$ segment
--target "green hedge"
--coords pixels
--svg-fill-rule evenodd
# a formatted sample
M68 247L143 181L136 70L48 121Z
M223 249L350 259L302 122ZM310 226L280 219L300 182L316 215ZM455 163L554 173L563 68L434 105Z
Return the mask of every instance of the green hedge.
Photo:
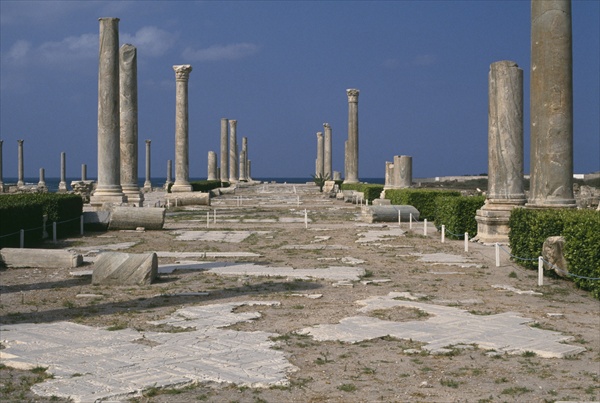
M436 198L445 196L456 197L462 196L459 191L443 190L417 189L388 189L385 193L385 198L391 200L392 205L410 205L416 208L420 214L420 220L426 219L431 220L435 220L436 204Z
M435 223L437 227L441 227L441 225L445 225L447 237L453 239L460 239L467 231L471 238L477 233L477 223L475 219L476 211L484 205L486 198L485 196L463 196L459 197L451 196L441 196L436 198ZM453 235L454 234L459 234L459 236Z
M570 273L577 276L593 278L600 278L600 213L593 210L575 210L571 209L535 210L519 208L512 211L509 224L510 228L509 239L512 255L522 258L535 259L530 261L517 260L519 264L533 269L537 269L537 257L541 255L543 243L550 236L563 236L565 240L565 256L569 265L568 269ZM584 279L570 276L580 288L591 291L594 297L600 299L600 281Z
M197 181L191 182L192 187L192 191L201 192L208 192L214 189L222 187L229 187L229 182L222 182L219 180L204 180L202 181Z
M379 198L384 186L380 184L356 183L349 183L343 184L342 182L340 189L343 190L352 190L364 193L365 200L369 200L371 203L375 199Z
M0 224L0 247L14 247L19 246L20 240L18 233L21 229L25 229L25 246L37 246L42 240L43 214L48 216L46 231L52 235L52 223L57 221L57 237L63 237L73 234L79 233L80 225L79 219L82 214L83 201L80 196L72 194L44 193L35 194L13 194L0 196ZM14 234L9 236L6 234Z

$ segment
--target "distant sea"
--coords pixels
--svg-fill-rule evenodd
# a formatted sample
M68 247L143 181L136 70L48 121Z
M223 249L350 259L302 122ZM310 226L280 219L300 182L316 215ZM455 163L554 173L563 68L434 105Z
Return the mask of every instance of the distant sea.
M313 179L309 177L268 177L264 178L253 178L255 181L283 183L302 183L313 182ZM60 178L45 178L46 185L50 192L57 192L60 181ZM152 186L155 187L162 187L166 181L166 177L158 177L156 178L151 178ZM384 184L384 178L360 178L361 182L364 182L376 184ZM27 177L23 179L27 185L38 185L39 177L35 178L31 177ZM8 178L3 178L4 185L12 185L16 184L18 178L12 177ZM68 189L71 190L70 184L71 182L80 180L80 177L67 177L66 181ZM204 176L203 178L190 178L190 182L196 181L207 180ZM138 186L143 187L145 180L145 178L138 180ZM96 180L96 178L90 178L87 180Z

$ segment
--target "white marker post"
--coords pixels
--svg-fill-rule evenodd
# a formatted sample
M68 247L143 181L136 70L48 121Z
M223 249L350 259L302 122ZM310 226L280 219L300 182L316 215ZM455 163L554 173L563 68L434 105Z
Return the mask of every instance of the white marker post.
M206 227L209 228L210 218L210 211L208 211L206 217Z
M442 225L441 228L441 243L445 243L445 225Z
M544 257L540 256L538 258L538 286L543 286L543 258Z
M499 243L496 243L495 246L495 253L496 267L500 267L500 252Z
M468 251L469 235L468 232L465 232L464 237L464 248L465 252L469 252Z
M409 213L409 229L412 229L412 222L413 218L412 213Z
M308 222L307 211L305 208L304 213L304 217L305 227L307 230L308 226Z
M424 225L423 230L424 232L424 236L427 236L427 219L424 219Z

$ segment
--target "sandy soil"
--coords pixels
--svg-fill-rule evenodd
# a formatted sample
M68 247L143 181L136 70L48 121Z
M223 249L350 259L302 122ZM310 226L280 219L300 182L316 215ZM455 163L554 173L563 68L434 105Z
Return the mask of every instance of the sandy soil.
M600 303L567 281L547 276L544 287L537 287L537 273L520 267L503 256L501 267L495 267L493 247L470 243L470 252L463 252L464 241L440 242L439 234L430 229L428 237L422 236L422 228L411 230L404 236L369 244L358 243L360 207L330 199L313 188L297 186L300 202L289 184L274 202L262 185L238 189L236 196L244 195L243 205L238 207L235 195L216 197L210 210L217 208L219 223L210 225L210 230L237 229L265 231L270 233L251 236L241 243L174 241L176 229L206 229L206 207L174 210L167 217L167 230L141 233L122 232L92 233L45 247L79 247L131 241L137 243L126 252L169 251L242 251L259 253L261 257L241 260L276 266L313 268L343 265L338 259L349 257L365 260L366 280L391 279L386 283L364 285L358 282L351 287L333 287L331 281L290 281L284 278L225 277L196 271L176 271L145 287L118 287L92 286L90 278L77 278L70 275L68 269L0 269L0 322L4 324L66 320L98 327L118 326L146 330L158 330L147 322L164 318L182 306L252 300L278 300L281 306L240 307L261 312L262 317L256 321L231 326L240 331L260 330L277 333L278 346L299 370L289 375L290 385L285 387L250 388L233 385L199 384L180 389L146 390L143 395L130 399L135 402L502 402L600 401ZM557 331L573 337L568 343L586 348L582 354L564 359L549 359L530 354L489 356L481 348L455 349L446 355L409 354L404 350L418 348L423 344L413 341L385 337L354 344L315 341L294 331L317 324L337 323L340 319L358 314L356 301L393 291L424 294L424 302L458 307L482 315L513 311L533 319L532 326ZM0 397L4 401L43 401L28 391L28 384L40 375L27 371L19 371L1 366ZM443 252L470 257L482 266L469 268L421 263L411 253ZM396 321L427 320L421 311L403 307L370 313L379 318ZM349 250L314 250L280 249L285 245L310 245L349 245ZM498 283L519 289L540 291L543 295L523 295L491 288ZM157 294L208 291L208 296L162 298ZM311 221L306 230L304 223L280 223L278 217L304 218L305 208ZM296 293L324 294L320 299L292 296ZM92 300L76 297L86 293L103 295ZM174 258L160 259L160 263L174 262ZM322 235L332 237L315 244Z

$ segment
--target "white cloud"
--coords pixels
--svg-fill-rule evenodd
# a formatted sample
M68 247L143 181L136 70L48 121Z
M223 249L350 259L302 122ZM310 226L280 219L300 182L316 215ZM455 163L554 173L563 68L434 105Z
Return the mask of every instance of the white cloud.
M31 47L31 43L25 40L19 40L11 47L7 55L11 60L18 62L24 60L27 56Z
M140 29L133 35L122 33L120 40L121 43L129 43L136 47L141 55L145 55L155 57L161 56L167 52L175 43L178 35L165 31L153 26L148 26Z
M259 51L259 46L251 43L236 43L238 44L220 45L214 45L204 49L194 50L190 48L186 48L183 52L183 57L191 61L210 61L233 60L244 58L253 55Z
M78 61L97 58L98 56L99 39L97 34L83 34L79 36L71 36L66 38L59 42L45 42L39 46L39 54L43 61L62 65Z

